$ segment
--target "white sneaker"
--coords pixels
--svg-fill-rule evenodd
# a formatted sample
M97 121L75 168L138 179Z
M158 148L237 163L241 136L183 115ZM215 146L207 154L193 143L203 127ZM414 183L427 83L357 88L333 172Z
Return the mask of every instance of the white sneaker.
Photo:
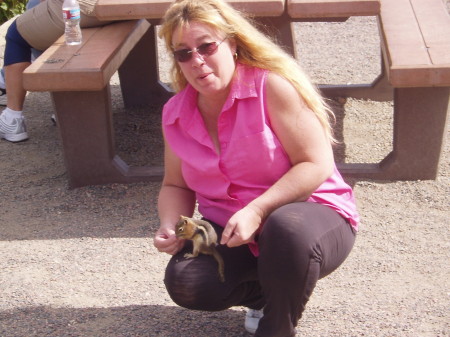
M244 325L247 332L254 334L256 331L258 327L260 319L263 317L263 310L261 309L262 310L249 309L246 314L245 320L245 324Z
M28 139L28 136L24 116L19 118L14 118L11 124L9 124L3 119L5 118L0 118L0 139L4 138L5 139L11 142L19 142Z

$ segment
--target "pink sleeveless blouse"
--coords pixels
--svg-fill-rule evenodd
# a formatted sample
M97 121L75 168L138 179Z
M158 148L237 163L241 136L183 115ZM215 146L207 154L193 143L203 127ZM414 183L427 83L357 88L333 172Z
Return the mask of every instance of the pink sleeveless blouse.
M272 130L266 105L265 86L268 71L238 64L229 95L224 105L218 121L218 135L220 146L220 154L218 154L209 135L197 106L197 91L190 85L169 100L163 108L163 128L166 139L171 148L182 160L182 174L189 188L195 191L200 213L206 218L224 227L232 215L264 192L292 167L289 159L277 137ZM320 203L333 209L343 217L357 230L359 219L352 190L343 180L336 167L334 173L315 191L307 201Z

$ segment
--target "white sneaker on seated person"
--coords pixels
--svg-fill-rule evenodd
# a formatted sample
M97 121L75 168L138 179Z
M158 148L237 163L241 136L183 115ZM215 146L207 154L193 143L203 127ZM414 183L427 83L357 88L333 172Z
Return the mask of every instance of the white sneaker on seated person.
M26 129L25 118L21 114L15 111L11 112L5 110L9 110L7 107L0 116L0 139L4 139L13 142L19 142L28 139L27 128Z

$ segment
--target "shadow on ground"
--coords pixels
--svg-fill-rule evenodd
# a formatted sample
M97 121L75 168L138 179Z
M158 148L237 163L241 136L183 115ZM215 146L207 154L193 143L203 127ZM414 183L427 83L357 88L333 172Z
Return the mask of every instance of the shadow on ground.
M172 306L151 305L139 306L130 306L107 308L56 308L44 306L18 309L0 312L0 335L6 337L41 336L85 336L106 337L119 336L189 337L250 336L243 328L243 315L241 311L231 310L215 313L192 311Z

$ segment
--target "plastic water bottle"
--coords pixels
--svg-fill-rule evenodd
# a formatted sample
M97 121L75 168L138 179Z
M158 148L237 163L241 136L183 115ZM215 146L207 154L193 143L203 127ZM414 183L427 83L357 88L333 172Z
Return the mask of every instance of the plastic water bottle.
M63 12L63 16L65 24L65 41L67 45L77 45L81 44L82 39L82 35L80 27L80 8L79 4L77 0L64 0L63 6L62 8Z

